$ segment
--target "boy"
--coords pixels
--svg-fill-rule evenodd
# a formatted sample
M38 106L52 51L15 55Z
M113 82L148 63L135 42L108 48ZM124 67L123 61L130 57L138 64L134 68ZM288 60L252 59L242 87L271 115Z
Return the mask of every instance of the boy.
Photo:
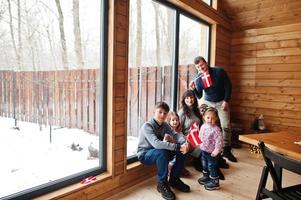
M154 117L150 120L144 123L140 130L137 154L139 160L142 164L147 165L156 165L158 170L157 177L158 180L157 189L164 199L171 200L175 200L175 194L170 189L169 185L183 192L190 192L190 187L181 181L179 177L183 168L187 153L189 149L189 145L186 140L183 136L173 131L166 121L167 115L169 111L169 106L164 102L160 102L155 105ZM168 173L168 166L169 162L175 157L176 155L176 161L170 173L169 181L167 181Z

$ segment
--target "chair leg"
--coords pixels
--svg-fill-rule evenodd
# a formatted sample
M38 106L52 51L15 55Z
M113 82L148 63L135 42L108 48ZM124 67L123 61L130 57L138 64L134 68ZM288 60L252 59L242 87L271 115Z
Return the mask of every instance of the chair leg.
M262 172L261 177L258 188L256 198L256 200L261 200L263 199L265 195L262 193L262 189L265 188L267 180L268 174L268 170L267 166L264 166Z

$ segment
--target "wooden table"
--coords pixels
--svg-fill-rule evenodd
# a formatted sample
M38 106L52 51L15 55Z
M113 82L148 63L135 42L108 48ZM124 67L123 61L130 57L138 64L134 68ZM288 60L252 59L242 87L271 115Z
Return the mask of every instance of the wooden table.
M250 144L258 146L258 141L263 141L267 147L274 151L296 160L301 160L301 145L296 144L293 142L300 141L301 141L301 131L300 133L278 132L272 132L268 133L252 134L243 135L239 135L239 140L247 143ZM277 165L275 165L275 171L279 181L279 185L283 184L282 183L282 168L281 168ZM273 183L273 187L275 190L275 183Z
M271 133L251 134L243 135L239 135L239 140L245 142L249 144L255 145L257 146L259 141L263 141L267 147L268 147L272 150L282 154L296 160L301 160L301 145L295 144L293 143L296 141L301 141L301 132L299 133L283 132L269 132Z

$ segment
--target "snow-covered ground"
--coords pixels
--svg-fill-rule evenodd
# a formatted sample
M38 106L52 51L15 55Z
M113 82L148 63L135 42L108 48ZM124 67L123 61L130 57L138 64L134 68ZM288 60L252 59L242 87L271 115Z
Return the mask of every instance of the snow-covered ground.
M96 147L99 140L97 136L87 133L82 130L56 127L52 127L52 131L50 136L50 127L42 126L42 131L38 124L18 121L18 126L20 130L13 129L14 125L14 120L10 118L6 118L0 117L0 159L1 157L0 172L1 182L0 198L7 195L45 183L95 167L99 166L99 160L96 158L91 159L89 156L88 146L92 143ZM136 153L137 143L137 138L129 136L127 154L131 155ZM70 149L73 143L76 148Z

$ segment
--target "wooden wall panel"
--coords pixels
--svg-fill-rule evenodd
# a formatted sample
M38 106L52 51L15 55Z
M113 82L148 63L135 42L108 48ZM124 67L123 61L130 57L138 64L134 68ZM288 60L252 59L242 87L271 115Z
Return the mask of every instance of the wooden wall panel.
M251 0L247 1L229 0L224 0L223 5L224 11L228 17L232 22L232 27L235 31L251 29L283 25L289 24L300 23L301 9L301 1L299 0Z
M301 130L300 121L301 123L301 78L301 43L300 38L301 32L301 23L295 24L288 24L281 26L268 27L235 32L232 35L231 50L231 78L234 84L233 97L231 102L232 112L232 118L237 121L242 121L246 129L249 128L256 116L263 114L268 128L273 131L284 130Z

